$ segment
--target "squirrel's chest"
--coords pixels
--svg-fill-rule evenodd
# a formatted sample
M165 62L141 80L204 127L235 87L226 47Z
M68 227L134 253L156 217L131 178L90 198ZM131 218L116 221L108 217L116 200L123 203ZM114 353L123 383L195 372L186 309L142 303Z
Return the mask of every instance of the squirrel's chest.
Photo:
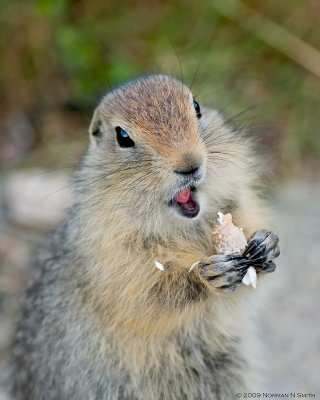
M169 346L150 358L139 372L129 368L126 373L120 372L116 379L119 385L117 391L122 394L118 399L137 399L142 400L147 399L198 400L228 398L230 397L221 397L222 393L245 387L244 378L244 362L237 348L227 346L224 350L215 348L213 343L211 347L199 341L196 345L189 339L183 340L173 348Z

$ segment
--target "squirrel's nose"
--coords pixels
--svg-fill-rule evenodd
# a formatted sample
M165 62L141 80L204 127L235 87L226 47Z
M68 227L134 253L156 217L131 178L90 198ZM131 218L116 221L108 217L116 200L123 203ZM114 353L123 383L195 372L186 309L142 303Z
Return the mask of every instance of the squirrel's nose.
M197 174L200 168L199 164L194 166L191 166L185 169L181 170L174 170L175 173L182 175L193 175Z

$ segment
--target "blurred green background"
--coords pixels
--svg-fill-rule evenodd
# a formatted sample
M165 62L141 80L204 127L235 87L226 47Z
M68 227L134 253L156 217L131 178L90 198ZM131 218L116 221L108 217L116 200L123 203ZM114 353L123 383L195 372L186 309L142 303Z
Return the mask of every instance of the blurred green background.
M53 167L62 163L74 163L85 146L87 138L85 134L92 112L100 97L109 87L143 72L160 71L180 77L182 72L185 83L193 86L193 91L198 101L219 108L229 117L247 109L235 122L248 125L273 157L272 170L284 178L293 176L306 166L313 164L320 154L320 54L320 2L316 0L271 0L223 1L205 0L201 2L187 0L176 1L36 0L0 0L1 13L0 64L0 162L4 170L37 165ZM310 51L306 56L308 66L304 66L305 45Z

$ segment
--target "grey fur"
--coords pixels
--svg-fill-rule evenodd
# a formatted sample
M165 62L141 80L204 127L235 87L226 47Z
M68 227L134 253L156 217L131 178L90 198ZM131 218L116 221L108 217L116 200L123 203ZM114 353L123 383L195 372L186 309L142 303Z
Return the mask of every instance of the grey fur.
M248 233L262 225L264 212L253 188L254 174L248 165L233 165L242 161L233 149L239 149L254 163L249 143L225 125L218 113L204 108L198 125L192 106L192 96L185 86L170 77L157 75L136 80L108 94L95 113L91 127L91 145L76 175L74 206L65 223L50 236L34 266L15 340L14 352L15 366L14 392L17 400L224 400L235 399L235 393L249 390L248 380L253 379L253 369L246 343L250 338L242 309L244 287L233 287L234 291L225 290L238 283L245 271L238 262L223 256L205 256L214 253L211 237L216 212L227 197L234 216ZM189 177L188 184L199 185L198 195L204 209L199 217L190 221L176 214L166 203L168 196L186 183L172 169L185 170L184 160L190 159L190 150L194 159L205 166L206 174L203 183ZM259 253L261 271L273 270L272 259L278 255L276 236L259 231L252 237L252 250ZM114 137L114 124L123 125L137 144L136 149L118 149ZM162 273L153 266L156 259L164 263L165 269ZM200 266L189 273L190 264L200 259ZM214 157L218 150L228 158ZM188 157L180 157L185 151Z

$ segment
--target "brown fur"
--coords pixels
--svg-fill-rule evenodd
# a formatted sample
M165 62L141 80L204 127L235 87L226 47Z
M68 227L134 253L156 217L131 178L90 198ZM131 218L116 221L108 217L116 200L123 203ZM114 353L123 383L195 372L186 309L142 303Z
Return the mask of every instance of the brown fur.
M216 111L201 107L202 117L198 122L193 108L191 92L182 83L164 75L152 75L128 83L107 94L95 112L90 129L91 145L75 178L75 202L66 224L60 229L42 254L29 290L23 317L18 330L16 344L16 395L20 400L123 399L169 400L234 399L234 393L249 389L247 381L252 375L251 352L245 352L250 339L243 306L245 287L240 287L234 292L223 292L201 277L197 268L189 273L190 264L214 253L211 235L217 212L226 206L233 214L236 224L243 227L247 235L264 226L264 211L254 187L257 180L254 166L256 162L248 140L228 126ZM202 213L195 219L182 218L166 204L178 180L172 170L187 168L195 162L203 162L206 175L198 190ZM135 150L118 148L115 138L114 126L121 126L135 143ZM163 273L154 267L155 259L165 266Z

